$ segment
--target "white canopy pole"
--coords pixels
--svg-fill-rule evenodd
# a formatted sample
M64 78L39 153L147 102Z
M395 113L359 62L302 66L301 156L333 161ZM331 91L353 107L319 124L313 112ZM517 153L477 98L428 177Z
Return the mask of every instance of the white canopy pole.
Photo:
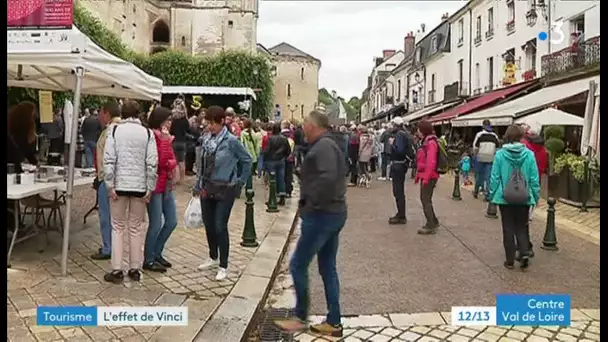
M69 246L73 193L73 189L75 166L76 148L78 132L78 125L81 95L82 80L84 75L84 70L81 66L74 69L74 75L76 79L73 99L74 113L72 117L71 128L72 126L69 149L69 153L66 195L66 211L64 223L63 236L62 256L61 263L63 276L67 275L68 252Z

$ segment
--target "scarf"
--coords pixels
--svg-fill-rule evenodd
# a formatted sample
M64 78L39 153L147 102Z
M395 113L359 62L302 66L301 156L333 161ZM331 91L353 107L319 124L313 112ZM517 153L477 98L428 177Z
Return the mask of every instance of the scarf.
M203 142L203 150L206 152L211 153L217 149L219 142L221 142L228 133L228 129L224 126L225 127L222 127L221 131L215 135L210 134Z

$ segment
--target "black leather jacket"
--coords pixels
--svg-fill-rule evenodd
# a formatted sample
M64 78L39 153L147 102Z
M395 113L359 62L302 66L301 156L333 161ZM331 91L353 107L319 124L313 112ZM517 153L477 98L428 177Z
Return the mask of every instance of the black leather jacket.
M274 134L269 137L266 148L264 152L264 161L278 161L283 160L288 157L291 153L291 149L287 138L281 134Z

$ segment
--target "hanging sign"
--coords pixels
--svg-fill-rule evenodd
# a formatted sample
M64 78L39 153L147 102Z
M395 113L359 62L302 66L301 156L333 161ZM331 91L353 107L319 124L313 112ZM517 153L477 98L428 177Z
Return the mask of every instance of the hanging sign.
M70 33L73 25L73 0L7 0L7 47L9 52L31 52L62 51L71 52L72 48L71 37Z
M503 86L504 85L511 85L516 83L516 73L517 69L515 63L509 62L505 63L504 70Z
M39 91L39 105L40 123L53 123L53 106L52 91Z

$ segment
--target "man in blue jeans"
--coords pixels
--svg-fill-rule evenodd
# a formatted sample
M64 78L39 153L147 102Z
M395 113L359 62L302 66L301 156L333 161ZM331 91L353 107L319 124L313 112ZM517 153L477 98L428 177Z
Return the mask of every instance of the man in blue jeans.
M346 222L347 214L345 177L347 172L347 167L341 137L329 132L329 120L327 116L317 111L312 111L304 122L304 131L310 148L302 163L301 176L301 197L299 203L301 222L301 234L290 263L290 271L293 278L296 295L295 317L274 322L282 329L289 332L301 331L308 328L307 320L310 301L308 271L310 264L316 254L319 269L324 285L328 310L327 318L324 322L309 327L313 333L336 337L343 337L343 329L341 319L339 292L339 282L336 266L336 260L339 243L339 235Z
M482 124L482 130L476 134L473 142L473 146L475 153L476 164L475 169L475 184L473 193L473 197L477 198L479 191L483 189L487 197L489 181L492 165L496 151L500 145L498 137L492 128L490 121L486 119Z
M97 188L98 210L101 236L102 240L102 247L94 254L90 257L95 260L109 260L111 257L111 239L112 231L111 220L109 205L109 197L107 187L103 181L104 177L103 170L103 161L104 149L109 127L120 121L120 110L117 102L109 101L101 108L99 116L99 121L104 128L99 136L97 141L95 154L98 184Z

